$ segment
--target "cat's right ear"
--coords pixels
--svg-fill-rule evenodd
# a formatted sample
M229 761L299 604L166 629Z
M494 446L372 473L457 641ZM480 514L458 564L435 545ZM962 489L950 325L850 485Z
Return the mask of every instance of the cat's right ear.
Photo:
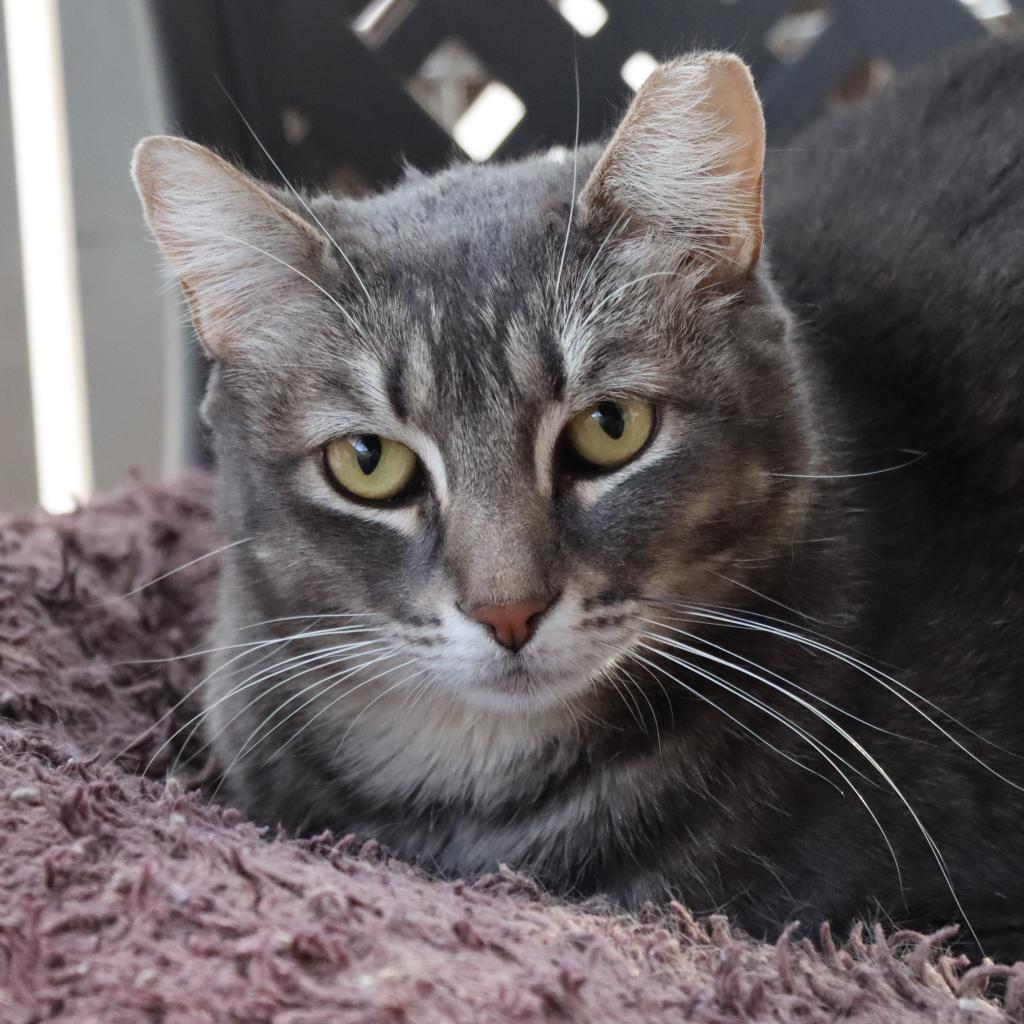
M154 135L137 144L131 171L150 228L182 286L199 339L211 358L229 360L245 346L257 345L269 314L312 300L314 267L324 250L324 239L312 226L253 179L207 149L186 139Z

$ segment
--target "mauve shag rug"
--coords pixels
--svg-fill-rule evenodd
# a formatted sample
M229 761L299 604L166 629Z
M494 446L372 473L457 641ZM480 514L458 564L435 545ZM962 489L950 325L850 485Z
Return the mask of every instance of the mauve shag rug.
M0 1023L55 1021L93 1024L237 1022L241 1024L383 1024L387 1022L638 1022L989 1022L1021 1018L1024 1007L1024 966L972 965L942 953L949 931L929 937L858 930L840 947L827 934L760 945L731 932L725 919L695 922L682 907L641 920L590 912L549 900L511 871L472 882L438 882L394 860L371 841L357 849L351 837L324 835L308 840L273 838L202 795L217 768L197 757L173 783L162 781L179 748L173 743L155 759L147 780L137 774L198 707L192 698L163 718L199 679L201 659L178 657L201 647L210 612L216 559L204 560L134 593L139 586L217 547L210 516L211 483L197 476L170 487L141 484L68 516L15 518L0 526ZM985 996L998 986L1002 1001Z

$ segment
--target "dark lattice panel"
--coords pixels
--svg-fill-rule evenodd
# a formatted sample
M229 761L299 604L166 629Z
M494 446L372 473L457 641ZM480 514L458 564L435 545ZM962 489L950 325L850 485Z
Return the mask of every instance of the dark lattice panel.
M267 168L220 86L235 99L281 166L306 182L376 186L394 177L403 159L430 168L461 154L443 118L427 111L418 81L431 57L453 46L476 70L480 86L490 79L503 83L525 106L524 114L493 154L508 157L551 144L572 144L577 98L574 71L578 68L581 136L593 139L607 130L632 93L620 70L631 54L648 54L659 60L697 46L735 49L751 63L764 100L773 143L783 141L837 95L868 89L874 80L988 29L961 0L601 0L608 21L590 38L577 32L552 0L376 0L376 24L360 33L366 4L347 0L153 0L152 4L168 74L173 109L182 131L230 150L258 170ZM1024 0L1003 0L1005 7L1024 11ZM985 0L976 0L977 11L994 10ZM467 93L476 85L471 67Z
M599 0L582 0L607 18L599 29L569 22L577 0L149 0L177 129L229 153L271 179L274 173L232 104L233 99L291 181L355 192L393 181L404 161L430 169L467 154L458 141L462 119L496 82L521 115L508 130L485 121L484 128L499 130L486 151L500 158L555 145L572 146L579 102L580 136L591 140L607 132L633 93L623 74L630 59L643 66L693 48L727 48L743 54L752 67L764 100L771 142L777 146L830 103L854 100L896 72L960 41L1024 20L1024 0Z

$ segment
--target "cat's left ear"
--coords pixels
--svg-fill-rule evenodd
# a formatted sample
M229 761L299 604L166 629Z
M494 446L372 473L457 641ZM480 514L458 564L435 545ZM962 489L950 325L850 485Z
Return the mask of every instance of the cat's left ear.
M727 53L712 52L693 54L662 65L643 84L579 196L582 215L625 224L624 233L636 238L639 233L673 243L688 261L705 264L709 275L723 283L746 274L757 264L762 242L762 184L765 147L765 130L762 110L749 69L738 57Z

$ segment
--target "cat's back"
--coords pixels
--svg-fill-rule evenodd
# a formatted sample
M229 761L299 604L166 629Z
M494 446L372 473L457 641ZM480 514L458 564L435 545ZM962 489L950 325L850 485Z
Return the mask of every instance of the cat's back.
M866 583L856 646L908 672L943 707L958 707L964 692L985 696L971 720L1008 746L1015 746L1021 727L1018 692L1019 638L1024 630L1024 102L1024 39L1015 37L968 47L937 65L912 75L863 108L827 119L774 157L767 182L768 236L780 283L799 321L808 364L816 368L819 412L834 450L833 474L817 485L838 511L837 533L856 535L855 575Z
M782 284L837 394L857 423L862 448L878 451L904 448L969 457L994 440L1018 442L1024 411L1024 36L973 45L895 85L867 107L833 116L771 156L767 182L768 238Z

